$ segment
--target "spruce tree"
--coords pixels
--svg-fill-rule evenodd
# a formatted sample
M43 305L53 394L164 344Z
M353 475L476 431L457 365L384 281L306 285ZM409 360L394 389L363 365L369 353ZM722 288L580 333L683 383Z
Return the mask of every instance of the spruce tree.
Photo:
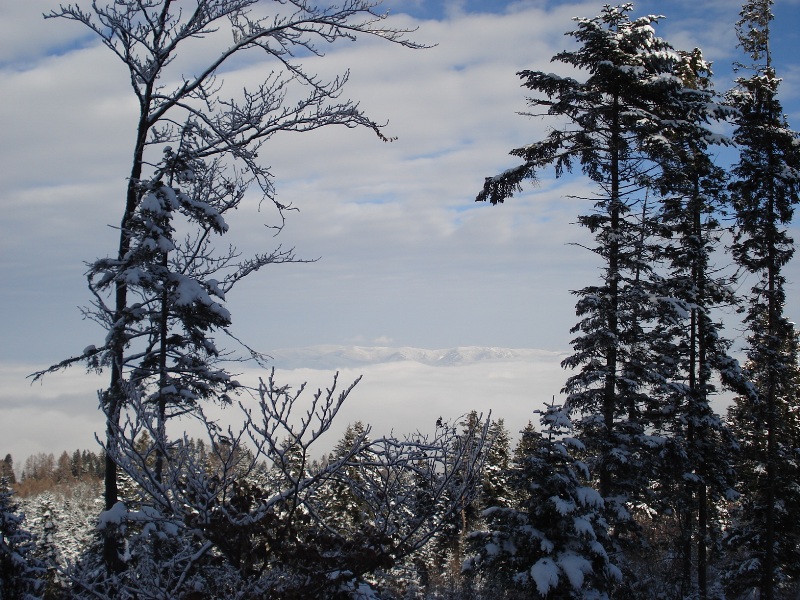
M44 565L35 557L36 546L34 537L24 526L24 515L19 513L17 504L13 500L13 494L7 478L0 476L0 597L4 600L20 600L37 597L35 593L41 590L46 570Z
M364 506L360 499L364 483L359 467L360 463L367 462L374 462L375 459L368 450L362 449L369 444L369 429L360 421L348 425L342 437L328 458L329 464L340 460L344 465L339 478L331 482L330 486L324 490L325 495L329 496L324 502L325 507L330 511L330 520L333 529L337 529L341 535L360 530L368 516L364 512ZM354 449L361 449L354 455Z
M16 479L14 470L13 465L13 459L12 454L8 453L0 464L0 477L6 478L9 485L12 485L16 483Z
M655 473L657 448L648 432L652 419L652 390L664 383L664 368L659 362L664 333L653 327L664 307L653 301L654 262L661 254L650 196L658 190L667 161L674 154L677 124L674 118L685 102L687 85L678 74L683 62L678 52L655 34L656 15L631 19L632 4L605 7L600 17L576 19L578 28L570 33L580 48L555 55L554 60L587 75L585 81L544 72L522 71L523 85L537 94L529 100L533 107L558 120L545 139L510 152L525 163L487 180L477 199L498 203L517 192L525 179L535 179L543 168L552 165L558 177L578 166L594 185L593 211L579 217L579 223L595 237L591 249L602 264L601 281L577 291L576 311L580 320L574 328L573 353L562 365L578 371L565 384L579 437L583 441L616 538L624 542L636 528L629 507L635 502L649 502L648 491Z
M784 351L788 360L794 363L793 372L782 381L786 395L776 405L776 423L777 463L774 468L775 476L776 501L773 505L775 528L773 535L774 568L772 582L764 582L764 568L768 530L766 524L769 507L766 503L769 480L767 470L769 436L765 436L766 423L764 403L749 396L738 396L729 410L728 418L740 448L736 455L737 490L741 494L731 511L731 520L725 538L729 560L724 574L729 591L739 594L757 589L764 598L767 594L766 587L771 585L773 597L782 597L782 592L791 590L800 583L800 569L797 564L797 549L800 545L800 529L796 517L800 512L800 400L797 395L800 388L799 343L796 336L787 342ZM755 363L747 363L746 372L757 377L755 383L760 390L765 382L765 372L754 373Z
M512 459L510 434L503 419L492 421L489 427L489 433L490 445L487 451L484 467L481 477L481 490L479 498L479 511L495 506L509 506L512 498L512 491L508 478L508 474Z
M714 375L728 387L740 391L746 386L739 365L729 354L730 342L722 338L721 325L715 318L715 311L734 302L730 278L721 275L713 260L724 232L720 219L727 209L725 171L714 165L710 153L712 143L730 143L709 128L731 112L720 104L711 85L711 69L699 49L683 53L676 72L684 85L677 100L669 107L674 113L670 138L672 152L661 160L662 171L659 181L658 235L662 241L659 258L667 267L663 277L654 277L650 290L661 310L653 331L657 341L655 359L664 380L655 389L651 412L651 426L662 438L662 461L657 470L656 509L678 515L679 539L675 547L681 558L680 590L683 597L697 592L702 599L708 596L707 566L709 537L715 524L712 514L720 499L733 496L732 437L710 403L719 392Z
M612 562L609 555L608 525L603 516L603 499L588 483L588 470L585 464L574 457L574 453L583 449L583 445L577 440L568 436L571 426L566 407L550 404L541 413L542 434L530 429L524 430L511 472L510 482L518 499L510 506L494 506L484 511L488 529L471 534L470 540L477 553L465 563L465 570L478 573L487 590L507 598L609 598L621 579L622 573Z
M440 575L439 586L449 590L451 594L466 596L470 591L464 586L470 583L461 577L461 568L466 552L466 540L470 532L478 528L482 506L481 501L484 487L486 459L484 459L478 475L471 484L475 492L469 497L464 497L459 503L457 510L453 511L443 523L441 530L432 541L430 550L435 569ZM481 444L482 431L487 427L491 427L491 421L485 423L480 415L474 410L466 414L457 425L461 430L454 427L451 443L453 457L464 454L471 455ZM456 481L466 481L468 477L468 469L465 463L453 473ZM490 452L492 447L491 442L487 446ZM441 428L447 428L448 424L443 424Z
M736 88L729 93L730 102L737 111L734 138L739 148L739 159L733 170L734 179L730 187L736 215L736 234L732 250L735 260L755 281L750 290L745 315L748 337L746 373L754 386L754 394L740 396L730 416L741 439L742 502L728 543L743 549L745 555L731 574L731 589L758 589L761 597L770 600L798 576L797 552L800 529L790 507L799 505L796 416L798 401L798 361L796 333L784 310L786 296L784 268L794 255L794 243L787 231L800 195L800 135L790 129L778 98L779 79L772 63L770 48L771 0L752 0L744 3L737 26L739 45L752 62L741 66Z

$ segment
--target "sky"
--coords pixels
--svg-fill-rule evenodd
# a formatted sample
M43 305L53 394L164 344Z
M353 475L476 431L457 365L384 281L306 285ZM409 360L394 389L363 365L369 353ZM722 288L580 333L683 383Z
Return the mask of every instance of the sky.
M246 253L293 246L298 257L319 260L313 263L278 265L258 273L229 296L234 332L255 348L279 358L284 350L301 348L311 364L321 345L427 348L487 347L537 350L501 360L467 360L461 365L441 367L413 361L343 362L339 367L366 374L353 403L353 418L376 406L375 429L415 430L421 409L452 419L473 408L503 416L514 430L523 427L533 407L557 393L567 376L557 364L569 349L569 329L575 322L573 290L596 281L599 265L583 247L587 233L574 224L586 203L573 197L585 190L584 180L547 177L500 207L473 202L485 178L517 164L507 151L542 137L547 123L522 116L526 95L515 73L523 69L554 70L549 58L570 44L571 17L598 15L602 2L471 0L385 0L392 25L417 28L412 39L434 47L414 51L369 38L338 46L307 65L323 76L350 71L347 93L397 141L382 143L371 132L339 128L274 138L261 154L274 173L279 202L295 206L279 236L273 236L274 213L258 209L255 197L232 218L229 239ZM31 452L92 447L92 433L102 424L94 392L104 384L76 369L30 387L24 376L102 340L103 332L79 312L90 300L84 276L86 262L113 252L120 213L137 112L123 65L76 23L40 17L57 3L44 0L0 3L0 203L0 340L0 453L13 452L18 462ZM714 64L716 88L723 91L732 85L731 63L740 60L733 27L740 6L733 0L635 2L633 14L665 14L656 31L678 48L700 47ZM780 97L793 128L800 128L800 64L794 57L800 42L800 0L776 0L773 45L775 66L783 80ZM337 365L311 370L295 362L285 368L291 380L326 378ZM789 318L799 318L797 259L789 266ZM268 67L249 64L225 76L250 82ZM741 349L745 340L734 326L727 333Z

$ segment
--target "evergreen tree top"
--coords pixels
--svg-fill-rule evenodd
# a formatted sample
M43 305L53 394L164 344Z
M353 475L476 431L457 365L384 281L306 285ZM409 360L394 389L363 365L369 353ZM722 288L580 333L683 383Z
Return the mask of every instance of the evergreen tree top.
M771 69L771 59L769 46L770 30L770 24L774 17L770 7L774 4L774 0L751 0L744 3L740 13L740 19L736 24L737 35L739 42L739 46L756 64L756 69L761 70L757 65L759 61L763 61L762 68ZM740 64L736 64L738 69L744 66Z

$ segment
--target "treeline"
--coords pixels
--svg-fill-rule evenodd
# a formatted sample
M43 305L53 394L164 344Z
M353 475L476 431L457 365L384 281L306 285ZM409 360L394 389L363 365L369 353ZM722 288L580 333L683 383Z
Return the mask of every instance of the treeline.
M195 462L219 494L231 494L225 505L235 519L246 519L237 526L226 520L213 520L202 527L237 564L246 559L250 569L289 561L305 574L304 590L322 590L331 571L315 562L332 553L353 569L373 565L364 580L384 600L505 600L535 597L544 586L564 585L568 591L578 579L583 587L608 585L636 598L648 597L648 590L658 590L661 598L682 598L685 561L680 550L685 529L684 515L666 504L672 482L667 477L640 491L650 502L629 505L628 530L609 531L604 515L604 501L583 469L591 457L577 439L568 437L572 429L567 411L553 403L540 412L539 427L529 421L515 445L504 420L484 422L474 410L457 423L440 423L437 428L448 436L452 457L474 447L479 468L470 474L464 462L450 472L453 479L467 478L468 488L413 552L398 552L391 558L370 547L394 542L374 529L375 502L397 505L392 518L418 527L447 496L410 472L399 476L409 484L404 493L391 494L384 488L398 483L380 466L380 456L372 448L367 426L359 422L349 425L330 453L313 460L284 443L284 461L278 466L257 459L253 449L233 442L215 446L200 439L187 438L174 448L172 459ZM42 483L39 491L26 493L16 505L5 486L5 532L24 532L32 571L50 590L44 597L59 598L70 593L68 584L56 575L68 567L66 560L85 561L97 539L95 506L100 500L100 486L85 489L57 484L56 466L49 477L19 481L12 489L23 490L33 482ZM710 503L707 565L715 583L710 598L739 598L736 592L725 597L720 586L724 573L739 569L743 550L734 539L740 512L751 499L733 496ZM253 524L247 518L275 489L287 489L279 480L292 473L296 482L330 474L335 474L316 489L294 516L279 510L272 521ZM141 482L154 466L153 439L146 431L136 439L131 451L142 456L144 462L121 478L120 495L128 506L129 528L135 530L147 497L141 493ZM625 549L625 586L615 577L611 555L602 549L620 544ZM563 561L533 572L528 583L520 582L519 573L529 573L542 557L559 555L547 549L552 544ZM51 462L35 454L25 464L32 472L45 473ZM663 458L662 470L673 457L667 444L653 450ZM292 541L264 550L291 530ZM87 471L78 483L97 482L97 476ZM793 562L796 548L785 549L784 561ZM180 485L197 489L197 481L183 479ZM793 598L796 591L790 585L780 597ZM7 527L16 511L18 529ZM324 519L327 534L320 533L318 518ZM379 477L378 490L370 486L370 479ZM228 572L216 570L218 577L231 577Z
M8 483L14 485L15 493L23 497L34 494L38 494L55 487L56 485L85 480L103 480L105 464L105 454L102 450L98 453L87 450L76 449L71 453L65 450L58 457L53 453L38 453L28 456L23 464L19 477L17 477L12 454L7 454L0 465L0 476L6 478Z

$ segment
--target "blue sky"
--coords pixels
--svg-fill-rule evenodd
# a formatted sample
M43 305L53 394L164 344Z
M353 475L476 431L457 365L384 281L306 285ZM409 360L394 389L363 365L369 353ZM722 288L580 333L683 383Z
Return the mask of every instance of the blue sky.
M587 234L573 224L584 205L571 197L585 189L580 177L558 182L548 178L501 207L473 203L484 179L516 163L507 151L542 137L545 124L515 114L525 109L525 94L515 73L522 69L553 70L549 58L566 46L572 17L597 15L603 2L387 0L385 4L398 26L419 27L414 39L437 46L415 52L370 40L341 45L311 66L325 76L351 70L349 92L375 120L389 122L387 133L399 139L386 145L365 131L332 130L279 138L262 153L275 174L280 201L298 206L279 237L271 238L272 213L256 211L255 200L232 221L230 238L245 252L268 250L281 243L317 263L279 266L260 273L229 296L235 332L261 351L321 344L430 347L487 346L567 351L574 320L574 299L568 291L595 281L598 264L579 246ZM75 23L40 18L55 2L29 0L0 3L0 188L4 209L0 227L0 414L6 407L29 424L25 430L0 424L3 443L31 449L56 444L59 419L82 417L64 433L64 445L72 447L98 417L91 391L102 384L74 372L30 389L21 377L102 339L102 330L82 319L78 308L90 300L83 275L86 262L112 252L123 192L136 110L122 67ZM665 14L657 32L679 48L701 47L714 64L719 91L731 86L731 63L739 59L733 27L739 7L733 0L635 2L634 14ZM775 64L784 81L781 97L794 129L800 128L800 63L797 59L800 0L777 0L773 45ZM531 382L520 374L519 386L539 398L549 398L567 374L558 372L540 389L530 390ZM795 261L790 267L790 317L798 319L797 284L800 274ZM251 65L229 75L248 82L260 72ZM443 379L434 396L452 395ZM729 332L741 347L741 333Z

